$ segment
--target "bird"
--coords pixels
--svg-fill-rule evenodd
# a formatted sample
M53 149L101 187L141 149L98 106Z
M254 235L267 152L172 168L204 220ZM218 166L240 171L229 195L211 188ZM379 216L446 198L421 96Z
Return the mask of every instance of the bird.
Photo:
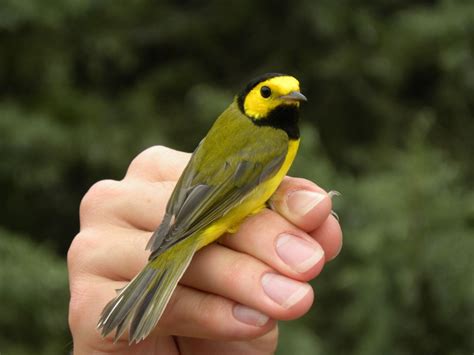
M267 73L252 80L235 96L232 102L216 120L205 137L198 145L178 181L167 204L166 211L161 223L149 240L146 249L150 251L148 263L125 287L117 291L117 295L103 308L97 327L104 338L115 329L114 341L118 340L128 328L129 344L138 343L147 337L157 324L174 290L196 251L215 241L225 233L235 233L246 217L256 214L263 209L287 173L297 153L300 141L299 120L300 103L308 100L300 91L300 83L294 76L277 73Z

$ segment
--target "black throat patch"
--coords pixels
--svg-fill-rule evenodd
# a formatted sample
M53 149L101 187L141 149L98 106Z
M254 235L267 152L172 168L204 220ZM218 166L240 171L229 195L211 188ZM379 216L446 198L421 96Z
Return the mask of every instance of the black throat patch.
M258 126L268 126L284 130L287 134L289 138L294 140L299 139L300 135L299 126L298 128L299 108L294 105L281 105L271 111L267 117L259 119L252 119L253 123Z

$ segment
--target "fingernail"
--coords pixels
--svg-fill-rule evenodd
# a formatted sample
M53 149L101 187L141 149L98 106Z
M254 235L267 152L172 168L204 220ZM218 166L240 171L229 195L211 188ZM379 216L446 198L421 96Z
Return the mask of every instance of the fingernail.
M264 291L271 299L285 308L289 308L297 303L309 292L311 288L308 284L299 282L277 274L267 273L262 278L262 284Z
M276 247L277 253L283 261L296 271L302 273L306 272L322 259L324 252L322 248L318 245L314 245L303 239L290 234L283 233L279 236L276 242Z
M259 327L264 325L268 322L269 318L268 316L256 310L240 304L236 304L233 309L233 314L236 319L241 322L251 325L255 326L259 326Z
M290 211L294 214L301 216L305 215L325 198L327 194L324 194L317 192L305 190L299 190L293 192L288 195L287 200L287 204Z

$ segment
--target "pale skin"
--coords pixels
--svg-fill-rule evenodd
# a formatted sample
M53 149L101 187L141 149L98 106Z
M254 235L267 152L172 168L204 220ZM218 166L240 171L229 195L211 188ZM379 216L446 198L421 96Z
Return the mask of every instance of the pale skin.
M80 209L80 232L74 239L68 253L68 264L71 296L69 314L69 322L74 344L74 354L272 354L277 347L278 337L277 321L295 319L304 315L311 307L314 297L313 289L307 282L318 276L325 263L335 258L342 247L342 233L338 222L331 214L331 199L325 191L308 180L286 177L272 199L272 207L246 219L237 233L223 236L219 241L199 251L180 282L155 330L142 342L129 346L125 335L114 345L112 335L103 339L96 328L100 313L106 303L115 296L115 289L121 288L143 268L150 254L145 249L147 241L162 219L168 199L176 182L189 159L190 154L159 146L148 149L137 156L131 163L124 179L120 181L106 180L96 183L83 198Z

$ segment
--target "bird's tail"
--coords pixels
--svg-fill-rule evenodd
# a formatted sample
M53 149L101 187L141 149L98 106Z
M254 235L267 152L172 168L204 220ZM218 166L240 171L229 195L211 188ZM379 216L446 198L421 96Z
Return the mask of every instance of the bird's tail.
M196 249L195 243L190 243L186 240L171 248L154 259L150 260L143 270L126 286L118 291L118 295L106 305L101 315L98 326L104 337L116 328L115 341L119 339L130 324L129 337L129 343L137 343L145 338L154 328L158 322L179 280L188 266Z

